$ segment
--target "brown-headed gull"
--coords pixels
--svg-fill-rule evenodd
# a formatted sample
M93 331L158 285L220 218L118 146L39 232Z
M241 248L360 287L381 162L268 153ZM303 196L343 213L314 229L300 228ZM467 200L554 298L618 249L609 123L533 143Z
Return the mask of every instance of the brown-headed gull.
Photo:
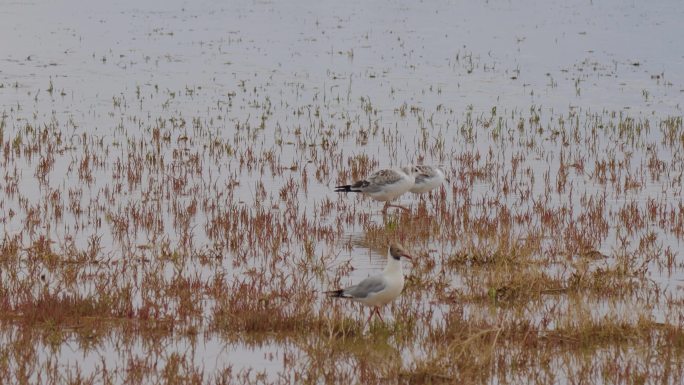
M343 289L328 291L324 293L329 297L348 299L374 308L369 317L367 322L369 322L376 313L384 323L384 321L379 311L379 307L390 303L400 295L404 286L404 278L402 270L401 258L413 259L406 251L402 245L395 243L390 246L387 265L382 273L377 275L366 278L357 284Z

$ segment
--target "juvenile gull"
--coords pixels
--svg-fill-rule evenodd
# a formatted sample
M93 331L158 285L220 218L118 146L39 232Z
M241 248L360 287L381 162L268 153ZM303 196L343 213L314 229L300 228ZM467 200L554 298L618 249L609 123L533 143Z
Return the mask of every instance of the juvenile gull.
M389 206L401 208L405 210L407 209L401 206L388 203L407 192L414 186L416 169L412 167L405 167L401 169L385 169L377 171L372 174L365 179L357 181L354 184L335 186L335 192L349 192L360 193L378 201L384 201L385 203L382 211L384 214Z
M402 270L401 258L413 259L400 244L395 243L391 245L387 265L382 273L365 279L355 285L342 289L324 292L328 297L341 298L345 298L374 308L366 322L370 322L374 314L377 314L384 323L384 321L379 311L379 307L388 304L400 295L404 286L404 278Z
M405 169L413 170L415 181L413 187L410 188L410 192L417 194L428 192L442 185L445 181L449 181L446 177L445 169L440 165L414 165L416 166L405 167Z

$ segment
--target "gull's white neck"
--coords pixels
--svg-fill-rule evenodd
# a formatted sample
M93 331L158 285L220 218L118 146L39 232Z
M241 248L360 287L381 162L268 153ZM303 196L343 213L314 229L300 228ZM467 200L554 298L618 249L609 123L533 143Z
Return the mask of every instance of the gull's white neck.
M391 255L388 257L388 261L383 273L386 275L402 275L402 265L400 260L396 260Z

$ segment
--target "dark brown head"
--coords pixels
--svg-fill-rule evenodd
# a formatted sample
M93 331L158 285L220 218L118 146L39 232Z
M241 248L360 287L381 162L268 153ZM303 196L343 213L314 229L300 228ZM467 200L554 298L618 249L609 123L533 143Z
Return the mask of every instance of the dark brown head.
M390 255L396 260L400 260L403 256L403 258L412 259L412 257L405 249L401 244L395 242L391 244L390 249Z

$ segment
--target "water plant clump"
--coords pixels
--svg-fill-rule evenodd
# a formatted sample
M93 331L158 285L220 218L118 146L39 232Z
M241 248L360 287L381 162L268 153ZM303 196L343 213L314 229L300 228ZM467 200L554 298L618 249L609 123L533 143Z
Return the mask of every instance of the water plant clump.
M456 6L504 13L500 20L527 19L493 5L391 5L368 29L356 7L295 15L283 4L259 3L222 9L146 12L143 8L112 13L83 8L90 21L72 20L71 27L54 31L53 49L22 33L0 73L0 375L11 383L597 383L681 383L684 377L681 286L684 213L681 198L684 146L681 108L670 101L679 95L678 74L660 71L658 63L601 50L534 63L525 60L538 33L521 25L511 51L496 44L454 44L454 36L466 36L452 17ZM398 241L411 251L412 263L403 266L403 290L381 309L382 319L370 319L362 304L329 299L323 292L348 287L381 272L388 259L388 246ZM362 196L334 192L381 169L399 170L414 165L441 165L437 184L390 198L406 209L381 212L382 204ZM413 18L426 12L444 28L438 37ZM107 28L117 20L131 21L115 45ZM25 23L45 22L45 5L37 5ZM28 11L10 3L2 25L15 25L6 15ZM574 31L559 37L562 43L587 39Z

